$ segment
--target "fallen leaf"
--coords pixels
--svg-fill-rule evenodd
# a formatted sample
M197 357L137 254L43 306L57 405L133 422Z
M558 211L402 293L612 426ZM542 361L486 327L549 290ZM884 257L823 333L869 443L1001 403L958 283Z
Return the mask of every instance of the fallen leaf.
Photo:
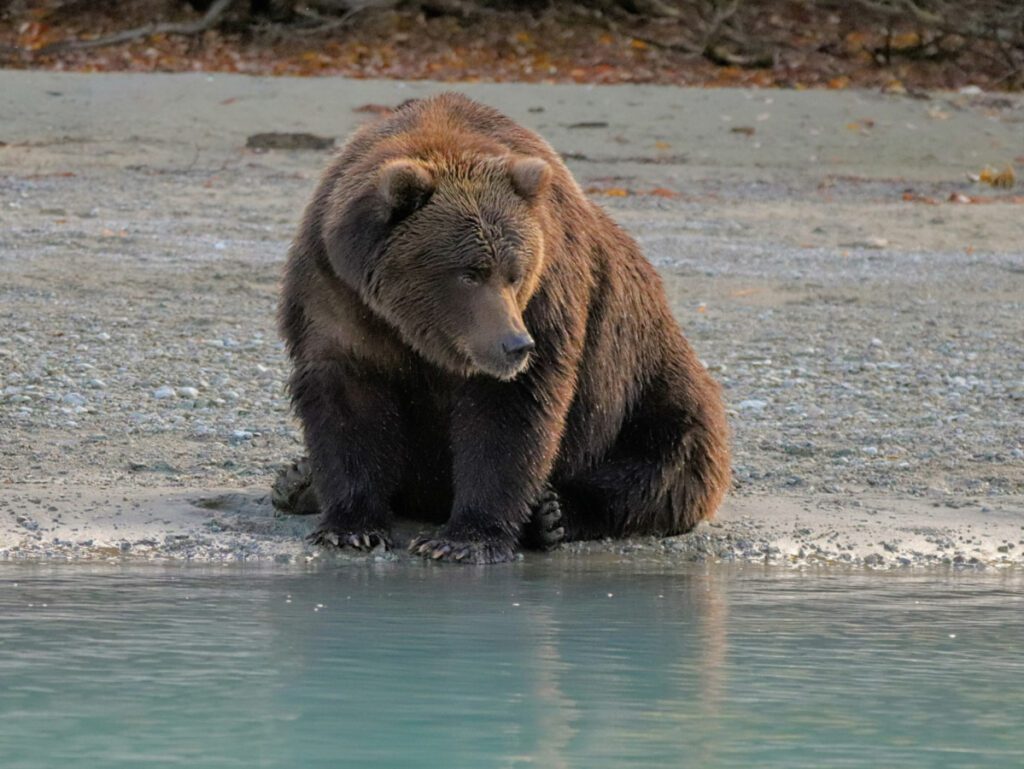
M867 33L854 31L847 34L844 39L844 43L847 50L851 52L857 52L866 48L871 38Z
M670 143L663 141L655 141L655 148L659 150L666 150L671 149L672 145Z
M673 198L678 196L678 193L672 190L666 188L658 187L650 190L647 194L654 196L666 198Z
M630 195L630 193L627 189L619 187L610 187L606 188L593 186L586 188L586 194L601 195L612 197L625 197Z
M921 41L920 35L915 32L911 32L893 35L890 39L888 44L892 49L899 50L914 48L920 45Z
M747 136L751 136L755 134L755 128L748 126L737 126L730 129L731 133L741 134Z
M1000 171L987 167L980 172L976 180L994 187L1004 189L1008 189L1013 187L1016 181L1013 166L1008 166Z
M846 127L848 130L860 133L868 133L875 125L875 120L868 118L863 118L847 124Z
M937 205L940 203L937 199L916 193L911 190L908 190L903 193L902 198L903 201L927 204L930 205Z

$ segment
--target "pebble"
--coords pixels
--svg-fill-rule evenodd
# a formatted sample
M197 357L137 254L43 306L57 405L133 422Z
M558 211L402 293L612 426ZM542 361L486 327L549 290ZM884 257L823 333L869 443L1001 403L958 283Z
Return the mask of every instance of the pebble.
M844 248L853 248L879 250L888 247L888 239L877 237L870 237L865 239L841 243L839 245Z
M755 399L748 399L739 402L737 406L741 411L760 411L764 409L768 406L768 402L763 400Z
M199 392L197 388L189 386L186 386L177 388L177 393L180 398L195 399L199 397Z
M175 388L168 386L162 386L153 391L153 397L157 399L166 399L175 397L176 392Z

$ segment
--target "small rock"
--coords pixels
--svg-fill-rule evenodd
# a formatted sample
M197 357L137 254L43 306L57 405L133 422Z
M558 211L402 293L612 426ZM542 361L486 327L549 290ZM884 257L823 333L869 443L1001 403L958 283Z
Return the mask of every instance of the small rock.
M189 386L177 388L177 395L182 398L195 399L199 397L199 392L197 388Z
M885 249L888 245L887 239L876 237L871 237L861 240L839 243L840 247L847 248L872 249L876 250Z
M745 411L759 411L765 409L768 405L767 401L755 399L742 400L738 405L738 409Z
M86 400L81 394L75 393L68 393L62 399L64 403L73 406L85 406Z
M247 139L246 146L251 149L264 151L269 150L328 150L334 147L335 141L333 137L324 137L302 132L268 132L250 135Z
M162 386L153 391L153 397L157 399L166 399L174 397L176 394L175 388L168 386Z

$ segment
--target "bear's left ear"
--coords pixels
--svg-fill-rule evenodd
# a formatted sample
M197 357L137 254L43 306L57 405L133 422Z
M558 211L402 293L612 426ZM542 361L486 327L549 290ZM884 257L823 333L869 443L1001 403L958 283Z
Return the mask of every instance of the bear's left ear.
M534 157L520 157L509 160L508 169L513 187L520 196L529 201L533 201L539 197L550 183L551 171L549 164L540 158Z
M426 203L434 191L434 180L429 170L423 165L411 159L398 159L386 164L380 174L378 188L381 196L395 218L400 218L409 214Z

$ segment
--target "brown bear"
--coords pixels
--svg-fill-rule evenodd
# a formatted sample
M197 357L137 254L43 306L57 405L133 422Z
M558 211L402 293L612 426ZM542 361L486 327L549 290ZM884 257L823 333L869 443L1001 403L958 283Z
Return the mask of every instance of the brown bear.
M278 322L294 367L289 389L306 438L313 487L323 516L312 541L360 549L388 545L393 514L445 524L437 535L413 541L411 551L435 559L481 564L511 560L524 538L543 545L554 541L686 532L715 512L730 482L726 419L718 386L696 357L669 310L659 277L634 241L582 192L555 151L541 138L502 114L461 95L448 93L410 102L355 133L331 163L305 213L286 265Z

